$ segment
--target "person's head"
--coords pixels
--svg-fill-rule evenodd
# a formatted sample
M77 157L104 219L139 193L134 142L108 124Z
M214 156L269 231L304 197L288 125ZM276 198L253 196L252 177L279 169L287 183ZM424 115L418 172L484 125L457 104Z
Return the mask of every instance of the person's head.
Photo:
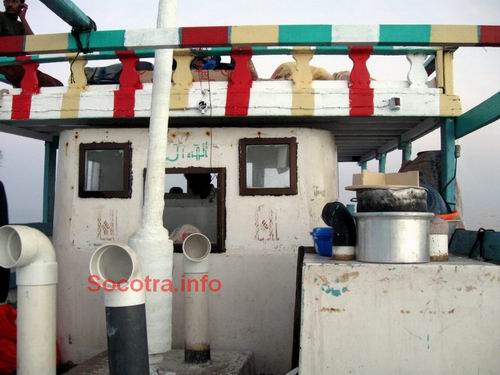
M8 13L12 14L19 15L25 3L25 0L4 0L3 3L4 3L5 11Z

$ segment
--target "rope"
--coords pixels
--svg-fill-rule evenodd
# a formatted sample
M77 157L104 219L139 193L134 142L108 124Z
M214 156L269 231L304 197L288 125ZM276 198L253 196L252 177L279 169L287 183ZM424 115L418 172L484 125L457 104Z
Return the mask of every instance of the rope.
M82 43L81 36L82 32L89 32L89 30L81 30L74 28L71 30L71 34L75 39L77 46L78 51L77 54L70 64L70 79L71 83L75 83L73 68L75 61L77 60L81 53L86 54L91 52L90 45L90 36L87 40L87 44L85 48ZM91 20L91 30L95 30L96 28L95 22Z

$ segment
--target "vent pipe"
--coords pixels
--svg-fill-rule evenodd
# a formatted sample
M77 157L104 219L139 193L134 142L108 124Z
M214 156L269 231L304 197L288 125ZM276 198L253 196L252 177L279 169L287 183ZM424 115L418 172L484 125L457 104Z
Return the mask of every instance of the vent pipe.
M16 269L17 293L17 375L56 375L56 288L58 275L56 258L54 248L51 242L41 231L25 226L7 225L0 228L0 267Z
M185 238L182 246L183 250L184 258L183 264L184 268L184 278L183 282L184 290L185 322L185 362L190 363L204 363L210 361L209 326L208 297L208 289L207 291L209 266L208 259L211 249L211 244L209 239L204 235L200 233L194 233Z
M145 284L140 275L139 260L133 250L129 246L114 244L107 244L97 249L91 256L90 263L91 283L97 285L103 290L106 313L108 356L110 375L140 375L149 374L149 365L146 322L145 299Z

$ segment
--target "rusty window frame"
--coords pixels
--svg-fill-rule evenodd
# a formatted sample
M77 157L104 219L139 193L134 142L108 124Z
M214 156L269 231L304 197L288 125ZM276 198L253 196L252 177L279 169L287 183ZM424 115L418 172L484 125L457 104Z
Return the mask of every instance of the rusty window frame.
M244 138L239 140L239 190L241 196L272 195L276 196L283 195L297 195L298 191L297 186L297 142L295 137L288 137L286 138ZM289 145L290 176L290 186L285 188L248 188L246 178L247 173L246 160L246 150L247 146L258 146L261 145Z
M194 167L180 168L174 167L176 168L165 168L165 174L184 174L188 173L192 174L199 173L210 173L217 174L217 243L212 243L212 253L223 253L227 250L225 249L226 227L226 168L216 168ZM174 244L174 253L182 253L182 244Z
M127 199L131 198L132 190L132 147L131 142L123 143L116 143L112 142L102 143L92 142L94 143L81 143L79 147L79 173L78 196L81 198L120 198ZM87 151L91 151L94 150L122 150L123 152L123 189L115 191L89 191L85 190L86 170L85 156Z

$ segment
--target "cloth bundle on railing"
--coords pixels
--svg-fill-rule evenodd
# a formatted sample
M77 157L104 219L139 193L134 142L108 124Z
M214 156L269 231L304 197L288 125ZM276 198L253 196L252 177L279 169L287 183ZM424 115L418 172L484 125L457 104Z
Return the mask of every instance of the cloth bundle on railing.
M85 76L86 74L88 84L92 85L113 84L118 84L119 80L122 70L122 64L114 64L109 66L101 67L85 67ZM139 61L136 66L136 68L139 73L144 72L152 72L154 68L153 64L149 62Z

